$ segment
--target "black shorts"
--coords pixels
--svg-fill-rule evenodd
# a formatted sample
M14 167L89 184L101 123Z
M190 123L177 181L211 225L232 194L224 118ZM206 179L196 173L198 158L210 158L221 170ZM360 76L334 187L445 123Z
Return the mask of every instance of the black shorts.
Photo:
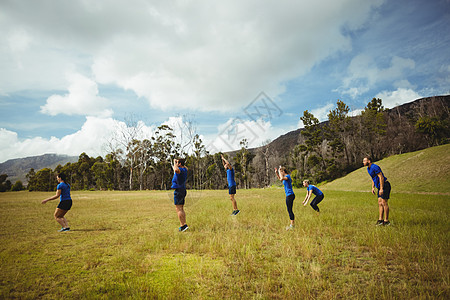
M389 182L388 181L384 182L383 193L381 196L378 189L378 198L381 198L387 200L390 198L391 186Z
M59 206L58 204L57 208L68 211L69 210L71 209L72 205L72 200L62 200L64 201L60 201Z
M177 205L184 205L185 203L185 198L187 193L186 189L180 188L176 188L174 192L174 204Z
M235 185L230 187L229 188L229 194L231 195L236 194L236 186Z

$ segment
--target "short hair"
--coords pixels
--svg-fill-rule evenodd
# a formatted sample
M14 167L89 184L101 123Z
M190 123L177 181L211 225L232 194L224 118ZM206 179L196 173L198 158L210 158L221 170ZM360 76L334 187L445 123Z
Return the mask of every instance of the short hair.
M364 158L371 162L372 162L372 158L369 156L365 156Z
M185 159L183 158L179 158L177 159L179 163L182 163L180 164L184 166L185 164Z
M289 171L284 167L280 167L280 170L287 174L289 174Z
M310 184L310 180L303 180L303 183L307 183L309 185Z
M66 174L62 173L58 173L57 175L62 181L66 181Z

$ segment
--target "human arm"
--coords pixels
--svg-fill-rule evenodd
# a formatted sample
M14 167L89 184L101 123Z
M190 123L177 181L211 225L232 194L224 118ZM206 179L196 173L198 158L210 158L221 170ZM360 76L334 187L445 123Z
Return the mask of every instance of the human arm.
M231 169L231 164L225 159L223 155L221 155L222 162L225 169Z
M289 179L285 176L283 177L281 174L281 165L279 169L275 168L275 173L277 177L280 181L287 180Z
M380 185L379 194L381 195L383 194L384 182L384 177L382 173L381 172L376 175L379 177Z
M312 193L312 190L309 190L308 192L308 189L304 200L303 203L303 205L306 206L308 202L311 197Z
M55 195L44 200L43 199L41 203L44 204L48 202L49 201L54 200L60 197L61 193L61 191L59 188L56 192L56 195Z
M172 167L175 173L180 174L180 170L178 166L178 160L176 159L174 159L174 162Z
M375 190L375 184L373 180L372 182L372 194L376 195Z
M275 173L278 179L281 180L282 180L280 177L279 170L277 168L273 169L275 170Z

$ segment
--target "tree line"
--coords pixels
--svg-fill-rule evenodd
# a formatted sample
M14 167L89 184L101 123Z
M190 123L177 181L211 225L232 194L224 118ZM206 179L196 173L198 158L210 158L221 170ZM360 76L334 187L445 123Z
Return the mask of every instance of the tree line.
M292 147L277 140L250 150L246 139L241 140L241 150L223 154L233 164L238 188L255 188L268 187L276 182L272 169L281 164L291 170L294 187L301 187L303 178L316 183L332 180L361 167L362 156L369 155L376 161L390 155L413 151L449 142L449 96L423 101L417 101L410 105L397 107L389 111L383 107L381 99L373 98L358 116L349 116L349 107L341 100L337 101L336 108L329 111L327 121L321 123L312 113L306 110L300 118L304 125ZM56 184L55 174L61 172L66 174L68 182L73 190L163 190L170 189L173 173L171 164L175 157L185 157L188 170L187 189L222 189L227 187L226 172L222 165L220 153L210 154L195 129L191 120L186 120L180 127L176 135L174 129L167 125L159 126L150 138L140 138L142 124L135 122L128 122L126 127L116 130L117 135L109 144L110 150L106 157L91 157L84 153L80 155L77 162L58 165L55 169L45 168L37 171L31 168L26 177L28 181L27 189L31 191L54 191ZM24 189L22 183L8 184L5 175L1 175L0 191Z

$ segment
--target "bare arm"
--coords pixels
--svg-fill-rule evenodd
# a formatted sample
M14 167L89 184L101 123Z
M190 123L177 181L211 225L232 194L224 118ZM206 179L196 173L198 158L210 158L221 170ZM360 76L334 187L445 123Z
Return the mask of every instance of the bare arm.
M384 182L384 177L382 173L381 172L376 175L379 177L380 184L380 187L379 192L381 196L383 194Z
M225 169L231 169L231 164L225 159L223 155L221 155L222 162Z
M373 180L372 181L372 194L376 195L375 190L375 184Z
M275 168L275 173L278 179L281 180L282 180L280 177L280 176L279 172L277 168Z
M61 193L61 190L59 189L56 191L56 195L53 196L44 200L43 199L41 203L44 204L48 202L49 201L54 200L60 197Z
M280 169L275 168L275 172L277 176L277 177L280 181L287 180L289 179L285 176L283 177L281 174L281 173Z
M306 206L308 202L311 197L312 193L312 190L308 190L310 191L307 191L305 198L303 202L303 205Z
M178 166L178 160L176 159L174 159L174 162L172 167L175 173L180 174L180 170Z

